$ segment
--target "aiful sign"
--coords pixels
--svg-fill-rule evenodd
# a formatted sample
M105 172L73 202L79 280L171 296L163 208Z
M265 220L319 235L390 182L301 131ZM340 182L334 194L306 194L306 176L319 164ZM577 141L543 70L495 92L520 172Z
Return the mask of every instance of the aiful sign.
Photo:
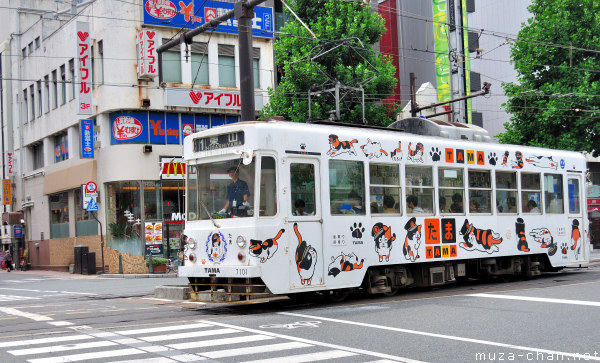
M91 88L92 68L91 50L90 46L91 40L89 23L77 21L76 24L76 35L75 33L76 47L77 70L78 86L76 87L77 103L77 113L81 115L90 115L93 113L92 108L92 90Z
M166 106L172 106L195 107L201 108L224 109L241 109L240 96L239 92L234 92L215 90L203 90L175 88L166 88ZM263 107L263 98L261 93L255 94L255 110L261 110Z
M156 47L157 33L152 30L144 29L138 33L137 38L138 60L137 72L140 79L148 78L152 78L158 75L157 60Z

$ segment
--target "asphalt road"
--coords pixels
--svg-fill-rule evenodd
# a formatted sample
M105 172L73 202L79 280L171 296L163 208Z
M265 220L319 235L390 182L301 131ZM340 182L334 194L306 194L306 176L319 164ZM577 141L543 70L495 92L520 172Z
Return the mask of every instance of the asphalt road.
M188 362L192 361L229 362L259 361L264 362L376 362L399 361L448 362L507 361L527 362L556 361L600 361L600 265L593 264L590 268L547 274L539 278L505 283L498 281L474 281L440 288L409 289L394 297L353 295L343 303L332 303L322 300L299 302L283 298L250 305L210 304L154 299L154 286L185 284L185 279L115 279L33 271L0 273L0 362L32 362L37 363L79 361L92 362Z

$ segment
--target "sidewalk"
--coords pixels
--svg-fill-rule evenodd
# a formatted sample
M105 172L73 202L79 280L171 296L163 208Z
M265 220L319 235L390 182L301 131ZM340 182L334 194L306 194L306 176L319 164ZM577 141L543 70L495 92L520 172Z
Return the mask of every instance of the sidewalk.
M35 269L25 270L27 271L16 270L12 269L10 274L40 274L54 276L69 276L75 278L95 278L99 277L106 278L178 278L177 274L172 272L167 274L163 273L149 274L94 274L90 275L78 274L70 273L66 271L60 271ZM9 273L5 270L1 270L0 273Z

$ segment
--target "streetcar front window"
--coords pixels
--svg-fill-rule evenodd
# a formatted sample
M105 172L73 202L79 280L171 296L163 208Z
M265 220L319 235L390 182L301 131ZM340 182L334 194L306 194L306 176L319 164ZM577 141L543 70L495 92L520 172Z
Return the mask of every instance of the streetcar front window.
M255 167L254 160L248 165L244 165L241 159L224 161L190 166L188 174L188 210L187 219L191 220L215 218L244 217L251 217L254 213L254 197L253 193L255 184Z

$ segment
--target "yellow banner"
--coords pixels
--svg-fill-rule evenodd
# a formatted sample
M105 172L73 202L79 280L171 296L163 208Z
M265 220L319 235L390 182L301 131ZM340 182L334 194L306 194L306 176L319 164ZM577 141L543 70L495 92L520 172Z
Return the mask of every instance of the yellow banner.
M6 205L11 205L12 199L12 192L11 183L10 179L4 179L3 182L3 204Z

